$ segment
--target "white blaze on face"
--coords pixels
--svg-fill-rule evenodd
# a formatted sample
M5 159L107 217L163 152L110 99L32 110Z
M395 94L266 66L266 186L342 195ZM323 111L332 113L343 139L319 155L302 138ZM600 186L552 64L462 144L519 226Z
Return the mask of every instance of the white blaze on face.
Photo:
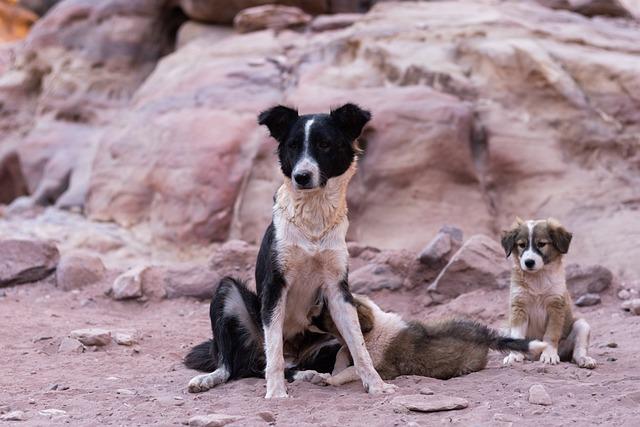
M314 188L319 185L320 171L317 161L311 156L309 148L310 142L310 136L311 128L314 123L314 119L313 118L306 120L304 127L304 138L302 155L293 168L292 175L293 182L297 185L295 177L297 175L306 173L311 175L310 181L306 188Z
M529 234L528 243L527 247L521 256L520 261L520 266L523 271L534 272L538 271L543 267L544 263L542 258L534 249L533 234L534 228L536 224L535 221L527 221L527 223Z

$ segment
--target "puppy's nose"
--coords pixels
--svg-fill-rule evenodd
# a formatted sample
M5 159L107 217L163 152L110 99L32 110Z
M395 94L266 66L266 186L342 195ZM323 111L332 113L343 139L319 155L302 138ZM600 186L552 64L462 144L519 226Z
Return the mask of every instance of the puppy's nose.
M524 261L526 268L533 268L535 265L535 261L532 259L528 259Z
M302 171L295 174L294 175L294 179L295 183L302 187L303 187L307 186L310 182L312 176L311 172L306 171Z

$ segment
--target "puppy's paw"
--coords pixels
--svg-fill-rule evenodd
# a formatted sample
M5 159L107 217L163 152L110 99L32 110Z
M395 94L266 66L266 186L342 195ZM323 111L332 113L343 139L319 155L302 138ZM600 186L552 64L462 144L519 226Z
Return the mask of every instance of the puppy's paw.
M560 362L560 358L557 352L557 349L552 346L548 346L542 353L539 360L543 363L545 364L549 364L554 365L559 363Z
M313 384L320 385L327 385L329 384L328 380L330 379L331 375L327 373L320 373L314 370L306 370L304 371L300 371L296 372L293 376L293 381L300 381L309 382Z
M199 375L191 379L188 385L188 391L191 393L197 393L206 391L218 385L213 381L212 374L205 374L203 375Z
M370 394L374 395L387 394L395 393L398 387L392 384L381 382L374 385L365 386L366 391ZM330 379L329 382L330 384Z
M510 365L516 362L522 362L524 359L524 355L521 353L511 352L509 355L504 358L503 363L505 365Z
M269 383L267 386L267 391L265 397L266 399L281 398L288 398L288 396L286 388L283 381L282 384L277 384L277 385L273 387L269 387Z
M576 360L576 364L581 368L590 369L595 369L597 365L596 361L592 358L588 356L583 356L585 357L581 357Z

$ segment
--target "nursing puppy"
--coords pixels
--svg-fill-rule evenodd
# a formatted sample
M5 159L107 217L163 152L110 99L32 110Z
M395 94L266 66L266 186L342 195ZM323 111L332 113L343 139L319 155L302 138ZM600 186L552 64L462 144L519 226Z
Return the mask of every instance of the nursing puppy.
M559 222L553 219L523 221L518 218L511 228L503 233L501 242L507 256L513 259L510 294L510 333L513 338L541 339L548 344L540 356L540 361L547 364L556 364L562 361L572 361L582 368L592 369L596 367L596 361L586 354L590 338L590 327L585 320L574 317L572 310L572 300L567 290L563 257L568 251L572 236ZM504 364L523 361L523 354L511 353L505 358Z
M212 313L212 326L217 355L216 372L193 378L189 385L190 391L204 391L233 377L240 377L245 373L255 373L261 370L260 354L264 353L264 373L267 383L266 398L286 397L284 344L309 329L313 308L326 304L333 320L354 359L355 368L367 391L374 394L394 391L394 386L385 384L375 370L365 346L347 279L348 252L345 239L348 226L346 198L347 186L356 170L357 139L366 123L370 120L370 114L353 104L346 104L326 114L298 115L298 111L278 105L259 114L259 123L266 126L278 143L277 150L284 181L275 196L272 220L263 238L256 265L256 298L234 286L230 286L228 295L219 307L220 313ZM262 334L255 332L255 314L259 310ZM216 330L227 338L221 347ZM253 334L256 339L243 339ZM214 321L221 321L221 325L214 325Z
M539 352L545 348L546 344L537 340L517 339L502 336L496 331L477 322L460 319L454 319L431 322L405 321L398 314L386 312L365 296L355 295L355 301L366 345L375 367L383 379L392 379L402 375L415 375L443 379L447 379L481 370L486 366L489 349L501 351L530 352ZM357 380L357 374L350 362L348 350L343 346L337 354L334 370L331 375L319 373L310 370L297 372L292 378L333 385L338 385ZM330 316L324 313L313 321L315 327L341 337Z

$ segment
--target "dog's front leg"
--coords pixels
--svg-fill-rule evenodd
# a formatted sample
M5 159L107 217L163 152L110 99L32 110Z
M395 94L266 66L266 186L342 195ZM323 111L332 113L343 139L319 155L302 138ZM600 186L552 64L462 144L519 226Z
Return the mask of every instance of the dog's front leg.
M526 302L516 297L512 297L510 308L510 337L515 338L522 339L526 337L527 333L529 319L527 311L527 306ZM504 358L503 363L506 365L510 365L516 362L521 362L524 360L524 356L521 352L512 352Z
M262 316L264 331L266 363L265 376L267 384L267 389L265 398L283 398L288 397L285 382L284 372L285 364L283 350L283 329L287 291L283 283L280 288L281 292L268 294L263 300Z
M327 287L327 298L331 316L338 330L345 342L353 359L355 370L362 381L366 391L373 394L389 393L395 391L396 387L390 384L384 383L374 367L368 351L365 346L363 335L359 323L356 309L353 303L353 297L350 292L346 279Z
M560 362L560 358L558 352L559 341L561 337L563 328L565 322L566 306L566 302L563 295L554 295L546 298L545 304L547 313L547 321L545 334L542 340L548 344L540 356L540 361L547 364L556 364Z

